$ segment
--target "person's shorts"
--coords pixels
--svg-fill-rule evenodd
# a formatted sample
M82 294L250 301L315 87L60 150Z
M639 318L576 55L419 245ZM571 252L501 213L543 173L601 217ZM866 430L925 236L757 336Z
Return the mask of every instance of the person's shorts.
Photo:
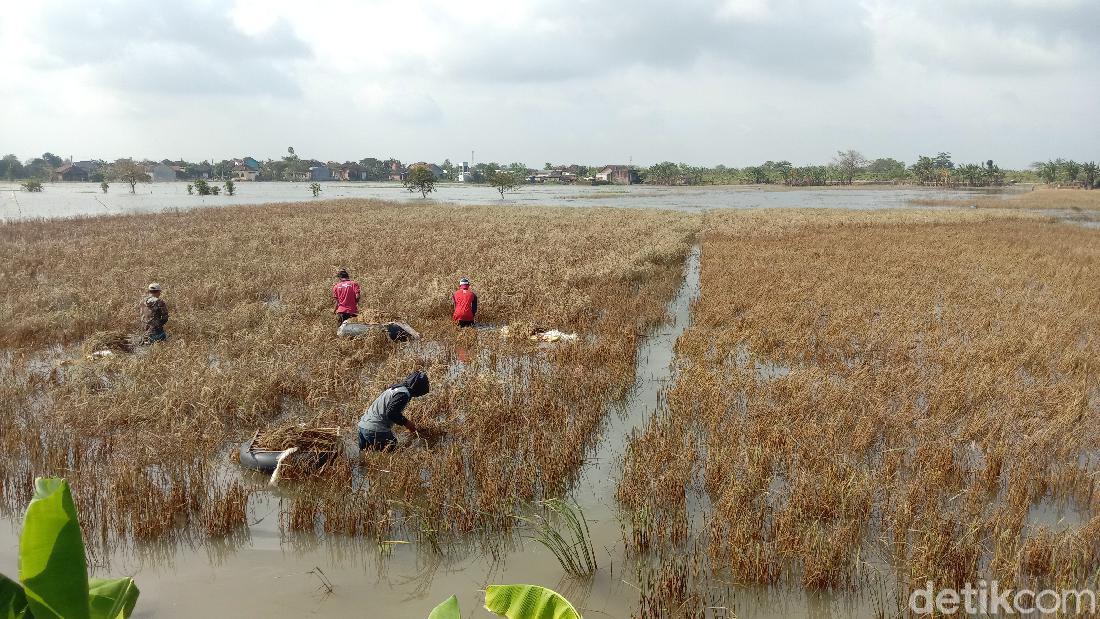
M166 341L167 337L166 332L162 329L158 329L160 330L153 331L149 333L145 336L145 340L149 343L152 343Z
M471 327L475 325L475 321L471 320L467 321L468 320L458 320L457 323L458 327L462 328Z
M337 313L338 321L338 326L343 324L343 322L358 315L354 313Z
M359 446L359 450L370 449L381 451L388 449L395 449L398 444L396 437L392 432L375 432L369 431L359 428L358 432Z

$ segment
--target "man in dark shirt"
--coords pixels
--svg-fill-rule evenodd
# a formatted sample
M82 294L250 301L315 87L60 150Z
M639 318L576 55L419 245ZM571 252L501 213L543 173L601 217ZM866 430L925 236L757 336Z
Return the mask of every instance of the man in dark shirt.
M144 332L143 343L150 344L166 340L167 336L164 330L164 326L168 320L168 308L161 296L161 288L160 283L150 283L147 289L149 294L143 301L141 305L141 314Z
M376 450L391 449L397 447L397 440L392 429L395 424L403 426L413 433L419 432L417 427L402 414L404 410L412 398L422 396L428 393L430 388L428 377L424 372L418 370L412 373L403 381L390 387L380 394L364 412L358 424L359 449L369 448Z

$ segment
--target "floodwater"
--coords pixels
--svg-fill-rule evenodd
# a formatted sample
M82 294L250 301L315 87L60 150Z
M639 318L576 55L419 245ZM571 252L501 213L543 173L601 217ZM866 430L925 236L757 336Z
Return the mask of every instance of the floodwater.
M1008 192L1013 190L954 190L912 187L814 188L794 188L748 186L662 187L642 185L626 186L526 185L502 199L495 189L487 186L441 182L428 200L459 204L553 205L586 207L603 206L676 209L805 207L866 209L907 207L912 199L957 199ZM407 192L399 182L330 182L322 184L322 194L314 199L307 183L265 182L237 182L236 195L202 196L187 194L185 182L138 184L136 194L130 194L126 185L114 183L105 195L96 183L46 183L41 193L22 192L18 184L0 182L0 221L7 220L134 213L233 205L315 201L342 198L378 199L395 201L422 202L420 194Z

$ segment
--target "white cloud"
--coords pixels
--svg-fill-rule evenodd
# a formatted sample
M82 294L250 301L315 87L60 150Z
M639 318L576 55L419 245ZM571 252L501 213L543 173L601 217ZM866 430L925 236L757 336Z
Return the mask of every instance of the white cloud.
M882 59L919 64L933 71L966 73L979 76L1000 75L1031 75L1067 72L1096 60L1097 52L1095 42L1077 31L1081 24L1077 17L1088 19L1077 3L1067 2L1030 6L1026 1L1018 0L1008 9L1001 2L995 6L985 0L966 2L931 1L917 4L881 0L869 4L869 25L875 34L876 48Z
M750 22L763 21L772 16L769 4L766 0L726 0L718 10L718 15L723 18Z
M423 0L323 0L306 5L289 0L186 1L172 4L117 0L91 4L56 0L13 4L0 15L0 52L6 63L0 87L0 148L28 157L48 150L100 156L207 157L236 155L279 156L291 142L306 156L340 159L395 155L404 159L463 159L475 148L480 159L585 162L677 160L738 165L771 158L807 162L827 160L838 147L911 160L919 153L945 149L972 160L994 157L1019 166L1048 154L1092 159L1100 131L1091 120L1100 82L1092 70L1100 59L1098 11L1086 0L684 0L680 2L583 0L567 5L546 0L463 3Z

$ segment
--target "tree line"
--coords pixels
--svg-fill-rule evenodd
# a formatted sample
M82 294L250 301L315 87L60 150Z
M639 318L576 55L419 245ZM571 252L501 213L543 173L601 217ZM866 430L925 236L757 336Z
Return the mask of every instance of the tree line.
M10 181L21 180L24 188L29 191L41 191L42 182L51 179L55 170L65 163L60 157L48 152L41 156L22 162L14 155L9 154L0 159L0 178ZM110 163L103 161L96 162L98 167L89 176L90 181L99 183L102 190L105 194L111 180L128 184L131 193L136 192L136 184L151 181L144 164L130 159L119 159Z
M827 164L797 166L788 161L767 161L761 164L737 168L723 166L703 167L665 161L638 171L643 182L661 185L695 185L762 184L793 186L851 185L857 183L882 183L953 187L960 186L980 187L997 186L1019 182L1050 182L1036 168L1031 170L1003 170L991 160L980 163L955 164L950 153L942 152L932 155L921 155L910 165L893 158L868 159L857 150L841 151ZM1088 164L1082 164L1077 177L1094 187L1096 178L1087 176L1083 171ZM1064 163L1059 169L1068 172Z
M1054 160L1034 162L1031 167L1041 181L1049 185L1057 185L1082 186L1086 188L1096 188L1100 182L1100 168L1094 161L1080 162L1059 158Z
M993 187L1022 182L1090 188L1100 185L1100 169L1094 161L1079 162L1062 158L1036 162L1025 170L1003 170L992 161L957 164L947 152L920 156L910 165L892 158L867 159L859 150L840 151L828 164L795 165L788 161L769 161L740 168L719 165L711 167L666 161L635 169L641 182L659 185L707 185L752 184L782 185L794 187L872 183L908 184L949 187ZM179 180L231 179L235 160L190 162L185 160L139 161L120 159L113 162L98 160L87 178L94 183L116 180L144 182L147 168L159 162L177 168ZM447 159L439 166L443 173L435 180L457 180L460 173L470 182L497 184L503 174L509 175L513 183L521 184L538 172L521 162L507 163L483 162L464 169ZM66 160L48 152L23 161L11 153L0 159L0 179L11 181L28 179L47 181ZM311 167L323 162L300 158L291 146L285 157L259 162L258 181L286 181L307 178ZM358 165L362 181L388 181L406 170L400 160L392 157L384 159L367 157L355 162L323 163L329 166ZM591 178L601 167L585 165L555 166L547 161L542 170L566 169L578 179Z

